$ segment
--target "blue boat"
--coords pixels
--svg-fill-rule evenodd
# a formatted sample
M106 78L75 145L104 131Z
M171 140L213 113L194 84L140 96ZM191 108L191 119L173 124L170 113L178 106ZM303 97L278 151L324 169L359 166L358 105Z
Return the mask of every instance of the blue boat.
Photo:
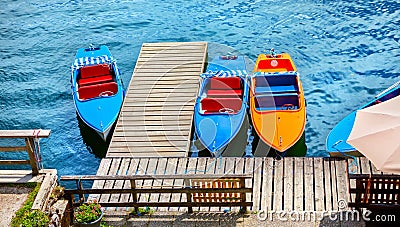
M326 142L326 149L330 154L332 156L361 156L356 149L346 142L352 130L355 121L356 115L357 110L360 110L379 103L384 102L400 95L400 81L399 81L384 91L382 92L369 102L347 116L342 120L332 129L327 137Z
M246 63L243 56L218 56L209 63L206 72L201 75L202 79L198 97L196 101L194 117L195 131L197 136L201 142L210 152L215 157L223 156L226 147L238 133L242 125L247 113L249 87L247 79Z
M119 114L123 101L125 92L122 83L119 69L109 50L105 45L98 47L81 48L76 52L75 60L72 66L72 71L71 80L73 97L77 114L84 123L98 133L102 139L106 141L111 130Z

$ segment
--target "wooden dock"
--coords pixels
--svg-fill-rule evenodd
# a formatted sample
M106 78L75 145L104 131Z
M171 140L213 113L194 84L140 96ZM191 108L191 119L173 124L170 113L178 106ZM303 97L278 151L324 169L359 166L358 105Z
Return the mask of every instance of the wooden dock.
M347 170L347 160L326 158L285 158L281 160L275 160L271 158L104 158L101 163L97 175L148 175L155 176L153 180L145 180L135 187L158 187L176 185L181 187L184 181L172 180L161 180L154 175L174 174L252 174L253 178L246 180L246 187L253 188L253 193L245 200L254 202L251 210L257 211L340 211L340 201L349 202ZM178 202L186 200L185 195L159 195L155 194L147 195L138 196L140 202ZM95 181L94 188L130 188L130 182L119 180ZM103 202L125 202L132 201L131 194L121 194L119 195L103 195L96 198ZM223 207L217 208L201 207L196 211L223 211L230 208ZM186 211L186 208L158 208L158 211Z
M189 149L194 106L199 86L199 76L203 71L207 55L207 42L185 42L181 43L143 43L124 102L106 157L186 157Z

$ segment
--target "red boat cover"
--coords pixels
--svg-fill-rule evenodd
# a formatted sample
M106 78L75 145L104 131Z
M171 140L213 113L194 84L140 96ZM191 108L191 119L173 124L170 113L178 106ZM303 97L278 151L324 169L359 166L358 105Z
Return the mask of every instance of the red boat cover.
M110 83L105 83L92 85L80 87L78 90L79 95L79 99L84 100L94 98L99 96L102 92L106 92L108 91L111 93L107 95L109 95L116 94L118 91L118 86L116 82L108 82Z
M108 64L100 64L98 65L86 66L81 68L80 70L82 79L87 78L99 76L108 75L110 74L110 69Z

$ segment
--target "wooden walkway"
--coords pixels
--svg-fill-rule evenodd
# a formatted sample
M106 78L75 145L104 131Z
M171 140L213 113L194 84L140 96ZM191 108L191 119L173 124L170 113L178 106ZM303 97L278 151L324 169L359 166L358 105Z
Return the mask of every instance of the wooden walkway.
M127 93L108 151L106 157L186 157L189 149L194 106L199 86L199 76L203 71L207 53L207 42L188 42L186 43L143 43L141 50Z
M253 190L252 198L245 199L253 202L252 211L336 211L340 210L339 201L349 202L347 170L347 160L327 158L285 158L279 161L272 158L154 158L104 158L101 163L97 175L127 175L144 174L148 175L179 174L202 174L206 173L225 174L253 174L253 179L246 180L246 187L250 186ZM139 201L179 202L186 200L185 195L153 195L140 195ZM93 188L130 188L130 181L114 180L116 181L95 181ZM158 180L156 176L153 180L144 180L140 186L149 187L160 187L164 185L172 185L183 186L183 180ZM130 194L121 194L112 196L106 195L96 197L103 202L122 202L133 201ZM158 208L158 211L186 211L187 208ZM230 208L212 208L202 207L199 211L222 211Z

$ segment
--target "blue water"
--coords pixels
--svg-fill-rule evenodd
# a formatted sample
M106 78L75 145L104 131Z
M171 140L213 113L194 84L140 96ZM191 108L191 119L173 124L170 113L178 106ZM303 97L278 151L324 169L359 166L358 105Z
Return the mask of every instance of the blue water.
M38 0L2 1L0 12L0 82L2 87L0 93L0 129L46 128L52 130L51 138L40 141L45 168L57 168L60 174L88 174L96 172L100 159L90 152L82 139L70 91L70 66L77 48L86 47L91 43L107 45L119 63L124 83L128 85L142 42L189 41L203 41L227 46L255 60L258 54L272 47L278 52L290 52L301 75L308 105L307 110L306 141L309 156L327 156L325 149L325 139L328 133L338 121L379 92L400 79L400 2L396 0L346 1L276 0L230 1L183 0L165 1L153 0L119 1L115 0L77 1L58 0L38 1ZM210 44L210 53L217 52Z

